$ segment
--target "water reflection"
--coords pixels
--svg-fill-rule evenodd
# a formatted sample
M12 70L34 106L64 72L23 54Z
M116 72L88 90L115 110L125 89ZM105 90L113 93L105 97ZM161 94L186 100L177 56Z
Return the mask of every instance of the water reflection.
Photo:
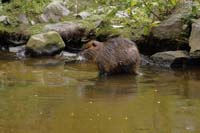
M55 60L50 60L43 62L41 60L39 61L34 63L30 65L29 61L25 62L27 61L22 62L20 61L4 62L4 63L0 65L0 82L1 88L5 88L6 87L20 84L22 85L35 84L43 86L65 86L68 82L68 78L64 76L64 62L63 65L57 65L56 68L50 67L49 62L53 63L52 62ZM49 63L47 64L46 62L47 62Z
M136 77L132 75L122 75L118 76L117 75L110 77L96 78L93 82L93 84L90 84L83 87L85 88L82 88L85 98L86 97L90 99L91 98L113 98L126 97L134 95L137 91L137 77Z
M200 132L200 103L199 76L200 70L183 71L181 70L177 71L163 70L146 67L140 68L143 75L137 76L127 75L123 75L104 78L98 78L96 67L92 64L66 64L61 61L50 59L46 59L36 60L32 59L23 61L13 60L0 60L0 133L59 133L81 133L79 132L90 133L100 132L109 133L188 133L196 133Z

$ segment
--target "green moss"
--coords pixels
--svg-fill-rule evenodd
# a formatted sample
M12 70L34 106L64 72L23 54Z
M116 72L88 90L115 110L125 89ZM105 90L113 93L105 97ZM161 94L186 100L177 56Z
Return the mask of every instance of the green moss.
M38 24L36 25L30 26L30 27L26 29L26 31L27 33L32 35L41 33L45 24Z
M30 39L27 44L27 48L30 48L36 50L40 50L41 48L51 46L52 44L55 45L59 48L64 48L65 46L65 44L60 36L57 32L53 31L50 32L41 34L33 35Z

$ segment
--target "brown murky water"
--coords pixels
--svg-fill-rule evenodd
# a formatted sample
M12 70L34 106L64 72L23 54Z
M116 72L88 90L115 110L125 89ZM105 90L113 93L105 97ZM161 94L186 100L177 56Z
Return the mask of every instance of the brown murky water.
M52 59L19 61L7 58L0 58L0 133L200 133L200 71L195 70L189 71L174 71L160 70L149 68L140 68L143 75L137 76L123 75L97 79L97 72L93 65L75 64L65 64Z

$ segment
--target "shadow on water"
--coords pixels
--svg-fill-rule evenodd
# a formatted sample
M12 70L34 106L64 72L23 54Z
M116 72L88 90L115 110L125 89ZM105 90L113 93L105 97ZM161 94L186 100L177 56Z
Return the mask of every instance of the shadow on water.
M0 61L0 133L67 133L75 133L129 133L196 133L200 132L200 117L199 113L200 109L200 76L200 71L195 69L191 70L180 70L176 71L156 69L157 68L143 67L141 69L142 75L137 76L129 75L123 75L101 78L97 77L98 73L95 64L65 64L64 62L53 59L31 59L22 61L9 59Z

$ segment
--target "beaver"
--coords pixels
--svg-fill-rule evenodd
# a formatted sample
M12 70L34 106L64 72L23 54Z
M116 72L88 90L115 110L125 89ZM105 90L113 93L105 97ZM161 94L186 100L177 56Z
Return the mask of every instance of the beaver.
M95 40L90 41L84 45L83 44L82 50L79 54L86 59L86 60L91 61L96 63L98 67L100 76L101 75L109 75L123 73L138 74L138 70L140 62L140 56L139 52L135 43L130 40L126 38L120 37L116 37L108 40L104 42L100 42Z

